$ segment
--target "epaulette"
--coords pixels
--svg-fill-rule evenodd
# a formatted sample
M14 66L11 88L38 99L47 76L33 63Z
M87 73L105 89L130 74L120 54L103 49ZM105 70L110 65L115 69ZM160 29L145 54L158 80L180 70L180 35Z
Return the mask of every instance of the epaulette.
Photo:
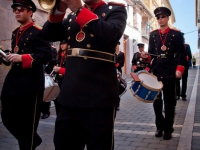
M18 29L20 28L18 26L16 29L11 32L14 32Z
M42 27L41 26L34 23L33 27L38 28L36 29L42 30Z
M124 3L120 3L112 1L107 3L109 4L107 5L110 5L121 6L125 7L125 4Z
M158 30L159 29L156 29L150 32L151 33L152 33Z
M181 30L176 29L172 28L170 29L176 31L181 32Z

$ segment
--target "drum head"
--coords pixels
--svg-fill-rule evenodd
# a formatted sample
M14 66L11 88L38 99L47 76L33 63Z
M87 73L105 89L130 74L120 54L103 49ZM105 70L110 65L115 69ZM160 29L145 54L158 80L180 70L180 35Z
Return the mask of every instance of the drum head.
M148 86L148 87L153 89L158 90L162 89L163 85L161 81L160 83L157 79L157 77L149 73L145 72L140 72L138 75L139 79L143 82L144 85Z

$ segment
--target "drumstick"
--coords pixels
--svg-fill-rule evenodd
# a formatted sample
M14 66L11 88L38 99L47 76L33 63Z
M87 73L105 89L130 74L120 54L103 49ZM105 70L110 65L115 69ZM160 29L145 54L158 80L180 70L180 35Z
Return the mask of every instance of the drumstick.
M54 69L50 74L50 76L54 73Z

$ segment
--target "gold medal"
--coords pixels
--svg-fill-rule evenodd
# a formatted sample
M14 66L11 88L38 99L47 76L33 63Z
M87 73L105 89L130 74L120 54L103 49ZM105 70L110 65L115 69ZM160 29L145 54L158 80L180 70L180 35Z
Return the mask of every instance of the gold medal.
M81 31L79 32L78 32L76 36L76 40L79 42L83 41L85 38L85 32Z
M165 45L162 45L161 48L161 50L165 51L167 48Z
M19 49L20 48L16 45L14 49L14 53L17 53Z

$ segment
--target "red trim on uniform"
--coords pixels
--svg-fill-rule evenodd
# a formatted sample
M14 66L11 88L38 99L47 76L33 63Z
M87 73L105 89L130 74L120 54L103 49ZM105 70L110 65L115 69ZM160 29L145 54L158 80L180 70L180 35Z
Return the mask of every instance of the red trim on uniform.
M162 30L160 27L159 31L161 34L165 34L169 32L170 28L169 27L163 31Z
M145 70L149 72L150 68L148 67L146 67Z
M187 62L189 60L189 56L187 54L186 59Z
M119 63L117 63L116 62L115 67L118 67L119 65Z
M62 22L63 19L65 15L65 13L61 15L56 15L50 14L49 19L49 21L53 23Z
M32 63L34 59L32 58L30 54L23 54L22 57L22 68L25 68L23 69L27 68L31 68L32 67Z
M178 65L176 69L176 70L181 72L183 74L184 73L185 67L181 65Z
M136 64L135 66L134 64L133 69L136 70L137 68Z
M146 63L149 63L151 61L151 57L152 56L148 55L148 58L144 59L145 64ZM146 61L146 59L147 59L147 60Z
M78 15L75 21L82 27L88 23L93 20L97 20L98 18L98 16L86 8L85 7L83 8L82 9Z
M59 74L60 74L64 75L66 70L65 68L61 67L60 66Z

